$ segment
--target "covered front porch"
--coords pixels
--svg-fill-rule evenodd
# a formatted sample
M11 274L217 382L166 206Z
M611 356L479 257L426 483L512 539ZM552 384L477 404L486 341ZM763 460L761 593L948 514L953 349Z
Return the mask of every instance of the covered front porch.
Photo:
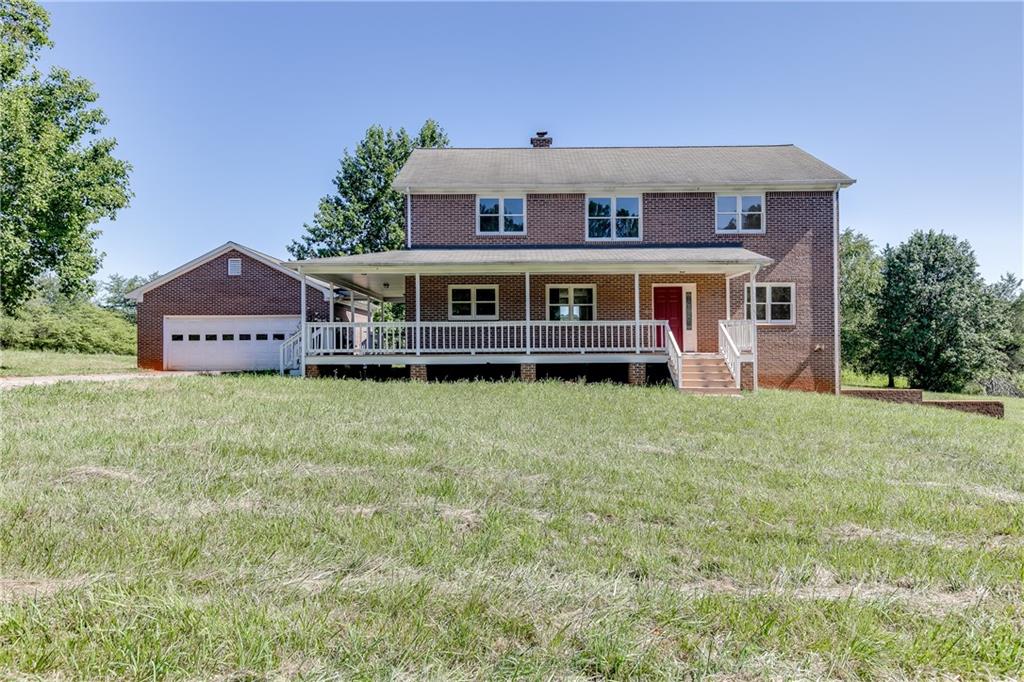
M771 260L738 247L594 248L581 249L517 249L413 250L303 261L289 264L301 274L325 279L365 297L368 307L379 311L383 303L402 304L404 319L383 320L379 314L364 322L309 322L281 346L281 370L305 373L308 366L355 365L407 365L413 378L423 377L430 365L519 364L521 377L529 379L539 364L618 363L629 365L631 380L651 364L665 365L673 383L680 388L708 387L711 358L718 358L722 376L712 377L723 386L756 388L757 327L733 314L733 289L755 281L758 269Z

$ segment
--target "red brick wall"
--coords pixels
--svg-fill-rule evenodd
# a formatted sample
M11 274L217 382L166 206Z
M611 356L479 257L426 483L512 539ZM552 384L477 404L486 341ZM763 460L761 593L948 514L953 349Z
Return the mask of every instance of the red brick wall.
M766 233L762 235L745 235L741 241L744 247L775 260L772 265L762 269L757 276L757 282L790 282L795 285L796 325L758 325L759 386L830 392L835 392L835 364L837 357L834 333L832 192L768 192L766 198ZM743 291L748 278L741 276L732 280L731 291L732 316L742 318Z
M233 249L144 294L144 299L138 305L137 355L139 367L158 370L163 368L163 316L168 315L275 315L298 314L300 310L300 283L296 279ZM323 292L312 287L307 287L308 320L327 320L330 304L324 300ZM242 272L240 276L228 277L226 260L230 258L242 258Z
M584 194L532 194L527 196L526 209L527 234L476 234L476 194L453 195L412 195L412 246L479 245L509 245L566 244L584 241Z
M720 235L715 233L715 194L710 192L643 194L643 232L645 244L705 244L740 245L776 261L758 274L758 282L794 282L796 302L796 324L788 326L759 326L759 382L760 386L834 392L838 351L835 347L833 260L834 237L832 191L766 193L766 232L762 235ZM549 245L560 244L585 245L583 194L537 194L527 196L527 236L479 236L475 234L475 195L413 195L413 246ZM632 315L632 276L539 276L535 276L532 307L538 320L543 314L543 281L574 283L603 282L598 291L598 316L603 319L630 319ZM717 351L717 320L725 318L724 279L718 275L686 277L672 275L661 281L698 282L698 348L703 352ZM501 319L513 319L515 308L505 308L521 298L521 289L501 288ZM733 317L741 317L745 276L732 279L731 306ZM649 276L642 282L643 316L649 318L650 295ZM442 305L424 300L425 310L430 305L438 319L446 319L446 287ZM479 278L468 278L481 283L489 283Z

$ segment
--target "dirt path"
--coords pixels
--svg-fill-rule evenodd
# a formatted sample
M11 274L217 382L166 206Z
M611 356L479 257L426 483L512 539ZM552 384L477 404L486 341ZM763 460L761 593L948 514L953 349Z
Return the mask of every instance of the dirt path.
M192 376L211 373L207 372L186 371L169 371L165 372L152 372L92 374L83 374L16 377L0 377L0 390L5 390L31 386L41 386L50 385L61 382L106 382L130 380L147 380L167 377L184 376Z

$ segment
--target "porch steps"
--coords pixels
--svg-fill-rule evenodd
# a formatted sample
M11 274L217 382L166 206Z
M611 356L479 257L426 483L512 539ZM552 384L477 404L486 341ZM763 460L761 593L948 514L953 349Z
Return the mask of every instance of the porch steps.
M683 358L682 366L681 391L689 393L707 395L740 395L740 391L736 388L734 380L723 359L717 355L700 355Z

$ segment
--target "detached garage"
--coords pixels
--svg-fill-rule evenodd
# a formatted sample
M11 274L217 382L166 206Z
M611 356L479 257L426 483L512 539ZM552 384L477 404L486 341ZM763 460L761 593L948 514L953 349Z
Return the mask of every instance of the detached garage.
M222 371L271 370L278 368L279 346L300 328L300 279L298 274L282 266L280 260L233 242L229 242L131 292L138 305L138 366L158 370L199 370ZM339 321L347 319L351 308L340 304L331 285L315 280L308 280L306 321L327 321L333 305Z

